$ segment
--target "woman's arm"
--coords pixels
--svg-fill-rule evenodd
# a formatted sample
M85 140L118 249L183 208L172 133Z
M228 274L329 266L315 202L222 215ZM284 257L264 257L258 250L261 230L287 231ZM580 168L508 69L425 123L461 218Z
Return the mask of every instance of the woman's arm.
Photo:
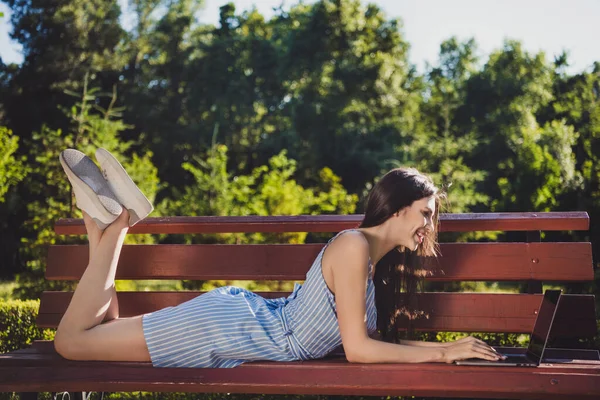
M426 346L387 343L372 339L368 335L366 324L366 293L368 274L368 244L362 234L355 232L348 232L337 239L328 247L323 257L323 268L331 268L331 288L335 294L338 321L344 350L348 361L362 363L407 363L430 362L451 362L457 359L476 357L493 360L498 359L491 348L481 341L465 341L447 346L425 345Z
M346 352L346 357L349 362L364 363L411 363L434 362L447 362L446 352L446 348L442 347L425 347L388 343L368 338L361 347L351 353Z
M433 362L442 362L451 363L457 360L461 360L469 358L476 358L495 361L505 357L499 354L492 348L484 342L478 339L472 337L468 337L459 341L448 343L447 346L414 346L408 345L387 343L368 338L360 349L350 354L346 353L347 358L349 362L366 363L410 363ZM419 343L429 343L427 342L416 342Z

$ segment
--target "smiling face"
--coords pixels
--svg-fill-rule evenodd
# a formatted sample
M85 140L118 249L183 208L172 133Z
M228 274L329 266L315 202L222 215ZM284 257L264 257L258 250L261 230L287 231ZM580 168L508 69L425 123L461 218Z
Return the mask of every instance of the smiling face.
M430 177L422 174L413 168L395 168L387 173L375 184L368 197L363 220L359 228L368 228L386 225L382 227L385 238L385 247L401 247L409 251L418 251L419 255L426 256L435 256L439 255L436 232L439 213L440 199L445 198L445 194L437 189Z
M411 250L416 251L423 242L428 233L433 232L435 228L433 222L434 215L436 212L436 198L433 196L414 201L410 206L406 207L398 213L399 219L398 223L400 236L399 239L401 245Z

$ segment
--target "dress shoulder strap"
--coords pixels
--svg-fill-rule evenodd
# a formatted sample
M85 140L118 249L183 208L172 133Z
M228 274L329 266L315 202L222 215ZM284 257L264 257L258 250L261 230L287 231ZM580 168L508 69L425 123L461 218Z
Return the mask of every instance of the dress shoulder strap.
M357 231L357 229L347 229L339 232L334 236L328 240L327 245L331 244L333 241L343 234L350 231Z

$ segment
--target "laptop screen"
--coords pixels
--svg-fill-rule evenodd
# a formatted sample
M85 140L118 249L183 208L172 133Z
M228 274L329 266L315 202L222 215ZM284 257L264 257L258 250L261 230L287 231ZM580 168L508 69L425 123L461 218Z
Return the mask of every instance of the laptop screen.
M542 302L540 306L538 315L531 336L527 352L527 356L538 363L540 362L543 354L557 308L559 300L561 294L561 290L546 290Z

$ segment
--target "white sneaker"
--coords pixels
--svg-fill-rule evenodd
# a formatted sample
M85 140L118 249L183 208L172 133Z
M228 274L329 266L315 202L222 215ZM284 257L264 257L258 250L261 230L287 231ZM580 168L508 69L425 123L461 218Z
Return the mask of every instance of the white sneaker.
M154 207L133 181L119 162L112 154L103 148L96 149L96 157L106 181L122 206L128 210L130 215L129 226L133 226L144 218L153 211Z
M100 229L104 229L118 218L122 211L121 204L113 192L96 164L88 157L83 153L74 149L67 149L60 153L59 158L61 164L73 188L75 195L77 207L87 213L96 223Z

